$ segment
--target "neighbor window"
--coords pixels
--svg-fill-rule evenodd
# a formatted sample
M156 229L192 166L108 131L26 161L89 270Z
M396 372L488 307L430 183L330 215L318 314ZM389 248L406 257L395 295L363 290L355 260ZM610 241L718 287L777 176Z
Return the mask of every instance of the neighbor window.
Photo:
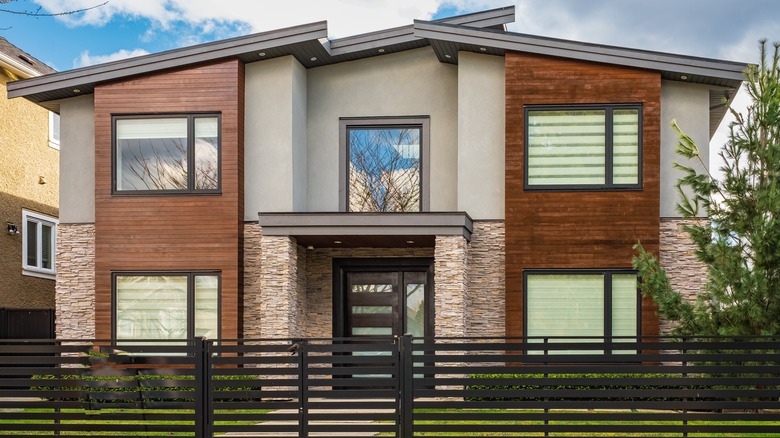
M114 191L118 193L179 192L202 193L214 193L220 190L220 117L216 115L172 115L168 116L142 117L119 116L114 118Z
M147 340L184 339L196 337L215 339L219 337L219 316L220 274L215 272L166 273L114 273L113 277L115 337L119 340Z
M568 337L632 337L638 335L640 316L640 298L636 271L536 271L524 272L525 312L525 335L531 338L530 342L542 342L545 337L555 338L559 341Z
M343 210L354 212L417 212L427 209L427 173L424 169L427 160L428 142L428 118L382 118L380 119L341 119L344 159L342 187L346 197L342 200Z
M23 240L22 254L23 264L23 274L44 278L54 279L56 274L55 261L56 236L58 220L59 219L30 211L22 210L23 222L22 230Z
M526 146L525 189L635 189L641 187L641 107L634 105L612 105L608 106L587 106L555 107L541 106L527 107L525 111Z
M60 146L60 115L53 112L49 112L49 146L58 150Z

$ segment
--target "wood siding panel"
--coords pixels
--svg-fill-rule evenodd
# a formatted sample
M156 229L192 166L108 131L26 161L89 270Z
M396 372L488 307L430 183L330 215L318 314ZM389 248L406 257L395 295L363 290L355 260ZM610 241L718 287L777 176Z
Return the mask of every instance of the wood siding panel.
M660 217L660 96L661 78L658 72L519 53L508 52L505 57L506 69L506 301L507 336L523 336L523 301L522 278L524 269L537 268L603 269L630 268L634 245L640 240L647 250L658 253ZM643 108L643 189L628 191L524 191L524 106L530 105L605 104L606 103L642 104ZM653 302L644 299L642 309L642 335L658 334L658 322Z
M241 264L243 223L243 179L244 65L237 59L141 77L96 87L95 91L96 245L96 337L111 338L111 272L128 271L218 270L222 272L221 309L221 337L229 338L239 337L240 268ZM111 116L129 114L212 112L221 114L221 195L132 196L111 194L112 178L111 152L112 148Z

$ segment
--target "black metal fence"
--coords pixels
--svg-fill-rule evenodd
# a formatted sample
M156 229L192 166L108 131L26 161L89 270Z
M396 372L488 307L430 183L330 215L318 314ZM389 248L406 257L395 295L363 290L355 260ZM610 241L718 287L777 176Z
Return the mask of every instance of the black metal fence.
M780 436L780 338L611 339L404 338L183 341L173 345L150 341L140 345L122 345L112 341L16 340L0 344L0 436L236 436L501 436Z
M55 337L55 313L53 309L22 309L0 308L0 339L16 338L35 339L49 339Z

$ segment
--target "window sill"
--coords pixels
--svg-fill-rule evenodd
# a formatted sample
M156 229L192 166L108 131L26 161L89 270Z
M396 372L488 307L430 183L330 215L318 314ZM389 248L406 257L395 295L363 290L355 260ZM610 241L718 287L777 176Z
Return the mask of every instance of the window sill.
M58 141L54 141L50 140L48 144L49 144L49 147L53 149L60 150L60 144Z
M56 280L56 273L52 272L44 272L33 270L27 268L23 268L22 275L51 280Z

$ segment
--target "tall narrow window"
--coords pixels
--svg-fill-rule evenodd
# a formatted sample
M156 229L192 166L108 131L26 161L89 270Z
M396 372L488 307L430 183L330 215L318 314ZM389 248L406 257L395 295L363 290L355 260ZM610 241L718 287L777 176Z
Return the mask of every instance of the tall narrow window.
M53 112L49 112L49 146L56 149L60 149L60 115Z
M360 120L342 119L345 154L345 210L353 212L415 212L425 210L426 190L426 174L425 169L427 149L427 119L394 119L370 119Z
M195 337L219 338L219 302L220 278L218 273L200 272L191 273L114 273L114 321L116 338L122 340L185 339Z
M55 264L56 232L58 221L56 218L34 212L23 210L23 239L24 243L22 251L23 265L23 274L40 277L54 279L56 273Z
M564 189L569 190L586 189L633 189L641 187L641 107L634 105L611 105L613 106L526 107L526 162L525 183L526 189Z
M214 115L174 115L162 117L114 117L115 148L114 153L114 189L116 193L179 192L218 192L220 185L220 150L219 117Z

